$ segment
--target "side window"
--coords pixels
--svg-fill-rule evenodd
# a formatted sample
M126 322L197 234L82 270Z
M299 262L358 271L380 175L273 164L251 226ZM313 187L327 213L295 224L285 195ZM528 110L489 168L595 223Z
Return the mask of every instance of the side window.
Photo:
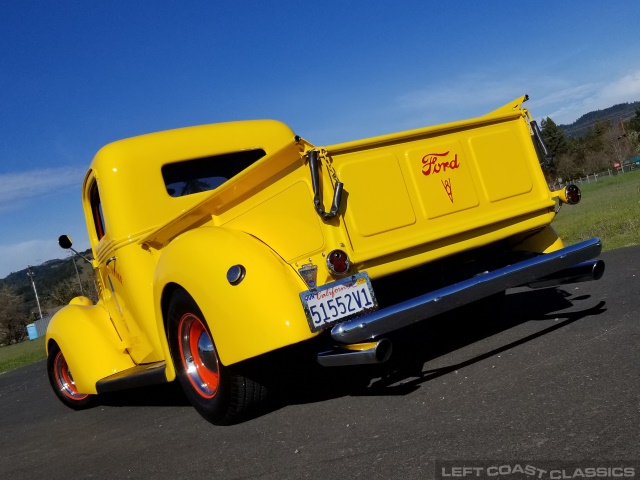
M105 225L99 193L96 180L94 181L90 188L90 201L92 216L94 223L95 228L98 239L100 239L104 236L105 232Z
M261 149L251 150L182 161L164 165L162 169L162 174L168 194L173 197L178 197L215 189L232 177L236 175L264 156L266 152Z

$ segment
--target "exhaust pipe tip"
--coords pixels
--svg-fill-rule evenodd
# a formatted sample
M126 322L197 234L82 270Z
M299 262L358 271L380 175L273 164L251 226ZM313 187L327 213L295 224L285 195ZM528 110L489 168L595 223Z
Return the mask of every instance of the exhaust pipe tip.
M577 283L591 281L597 281L603 276L605 269L605 262L602 260L594 260L590 261L586 261L544 277L524 284L531 288L543 288L573 283Z
M375 349L375 356L377 360L377 363L383 363L387 361L390 357L392 352L392 342L388 339L385 338L380 340L377 345Z
M605 269L605 265L604 261L600 260L599 260L594 263L592 270L592 275L591 275L593 280L598 280L603 276Z
M382 363L386 362L390 357L392 353L392 342L388 339L384 338L377 341L365 343L341 345L332 350L319 353L316 359L320 365L328 367L338 366L359 365Z

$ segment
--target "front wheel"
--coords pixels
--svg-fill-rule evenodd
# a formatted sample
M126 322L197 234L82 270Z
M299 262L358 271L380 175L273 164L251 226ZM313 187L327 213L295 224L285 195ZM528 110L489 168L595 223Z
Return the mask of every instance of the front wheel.
M49 380L53 390L57 397L67 406L75 410L81 410L91 407L95 402L95 395L80 393L76 386L69 368L62 351L56 343L52 343L47 358L47 371Z
M177 290L171 297L167 315L168 323L167 327L171 352L179 381L186 395L199 413L210 422L217 425L226 425L235 423L257 410L267 397L267 391L265 387L253 380L237 373L224 366L220 360L215 344L203 315L194 300L183 290Z

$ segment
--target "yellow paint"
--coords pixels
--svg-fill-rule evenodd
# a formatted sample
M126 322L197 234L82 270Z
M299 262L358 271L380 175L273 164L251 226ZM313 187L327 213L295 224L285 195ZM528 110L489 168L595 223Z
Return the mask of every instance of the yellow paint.
M51 341L55 341L59 346L72 373L75 384L80 393L96 394L96 381L114 373L133 367L134 363L127 352L126 346L118 337L109 318L108 314L102 303L89 306L83 300L80 305L76 300L54 315L48 326L46 336L46 346L48 351Z
M223 364L231 364L280 347L312 338L298 294L306 289L302 279L264 244L247 234L234 230L212 227L202 227L188 232L178 237L165 248L157 266L154 289L156 310L157 328L164 331L160 306L167 285L178 284L193 297L206 318ZM245 278L239 285L231 286L226 278L227 269L235 264L241 264L247 269Z
M348 224L352 226L357 235L364 237L368 237L411 225L415 223L416 217L397 158L392 152L380 154L366 152L362 154L358 153L346 154L343 162L341 157L337 172L341 181L347 186L348 196L346 203L346 215ZM385 192L394 192L387 196Z
M337 247L345 251L352 260L352 273L366 270L372 279L507 238L515 247L543 253L559 248L561 241L548 226L554 216L554 194L547 189L531 138L529 113L521 107L522 97L483 117L320 148L320 194L323 207L328 211L337 180L345 185L338 217L323 221L314 209L312 186L306 152L317 147L297 137L286 125L273 121L251 121L199 126L150 134L115 142L100 150L91 164L83 185L83 202L101 302L92 307L83 299L75 299L52 320L47 339L58 342L83 393L95 393L95 381L137 364L166 360L168 381L176 376L169 352L164 318L168 295L176 288L183 288L195 299L209 326L223 363L227 365L312 338L298 295L307 288L297 270L307 263L318 266L317 285L335 280L326 267L326 255ZM166 190L161 170L165 164L262 148L265 156L214 190L173 198ZM234 287L225 278L229 267L239 264L246 268L245 279ZM98 185L104 232L95 226Z
M514 237L514 250L522 251L526 251L538 253L549 253L564 248L564 244L552 226L549 225L544 228L533 233L528 233L519 237Z
M340 180L348 191L347 212L344 218L353 260L363 265L375 264L397 258L402 265L408 264L400 258L416 250L436 253L411 258L407 261L416 265L439 257L442 249L455 253L500 239L526 229L542 227L551 221L549 214L555 203L544 179L531 138L528 112L517 107L524 99L518 100L484 117L325 147ZM537 221L521 221L532 214L538 217ZM471 237L461 243L456 239L467 237L472 230ZM500 227L505 221L511 228ZM395 164L394 158L403 160Z

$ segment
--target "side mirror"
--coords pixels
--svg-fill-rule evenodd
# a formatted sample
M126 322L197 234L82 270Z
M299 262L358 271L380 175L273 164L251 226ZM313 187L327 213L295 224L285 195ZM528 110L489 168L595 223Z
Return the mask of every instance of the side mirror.
M59 246L64 249L69 249L75 254L83 258L86 262L95 267L94 263L89 259L83 255L72 248L72 241L70 237L66 235L61 235L58 239Z
M58 240L59 246L64 249L70 249L72 246L72 241L70 237L66 235L61 235Z

